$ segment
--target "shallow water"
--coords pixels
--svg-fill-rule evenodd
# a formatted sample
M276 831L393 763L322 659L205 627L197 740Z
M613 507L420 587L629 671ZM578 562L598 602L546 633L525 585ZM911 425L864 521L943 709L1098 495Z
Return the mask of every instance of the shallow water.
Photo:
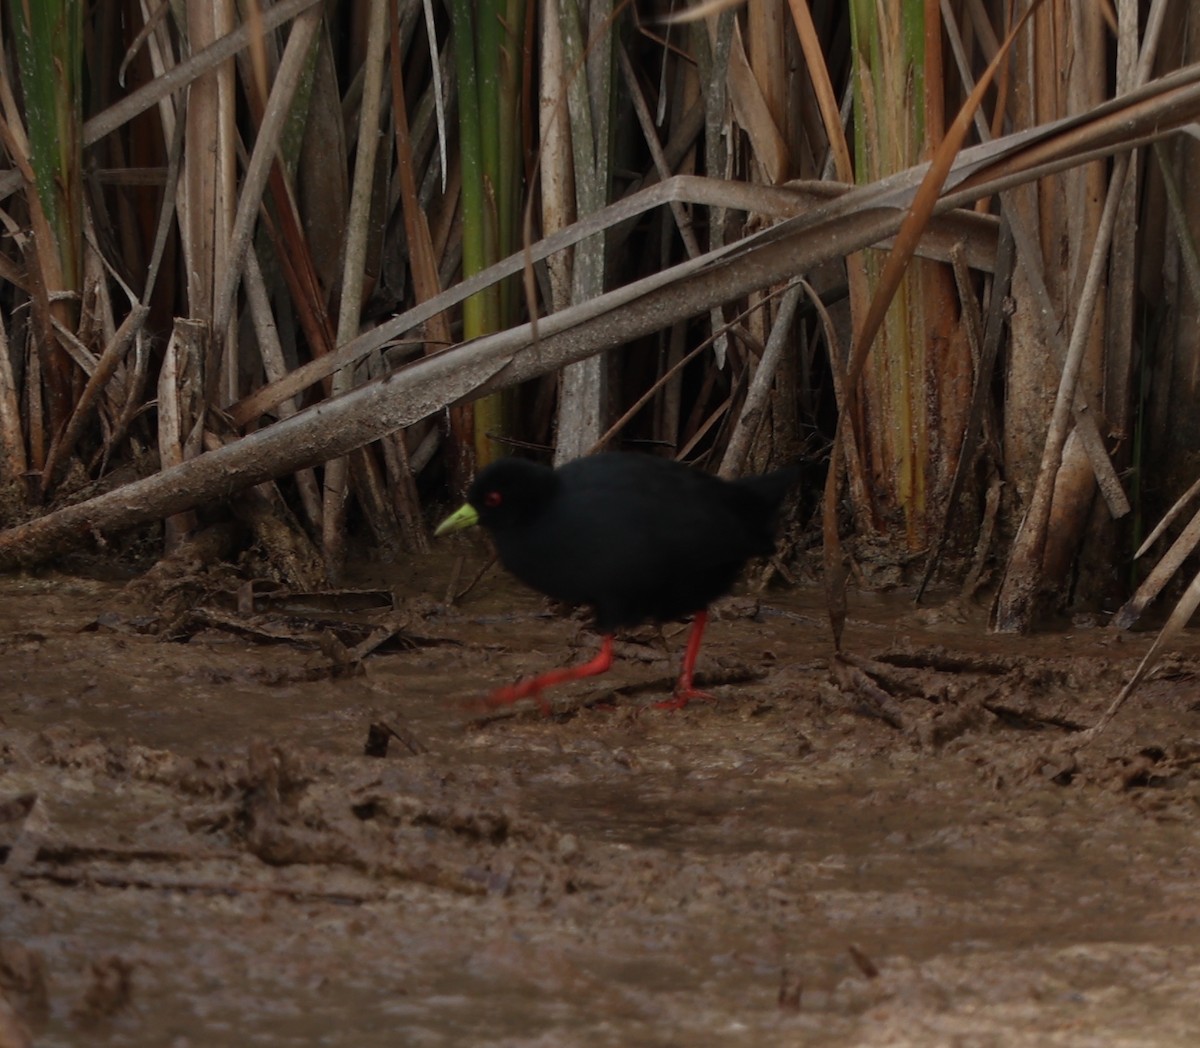
M397 590L396 608L373 618L403 623L409 649L365 658L358 673L331 674L332 649L263 642L213 627L175 644L136 631L156 609L114 583L49 575L0 579L0 838L7 860L0 888L0 990L45 1045L1002 1045L1193 1045L1200 1030L1194 999L1200 980L1200 722L1194 642L1132 700L1106 735L1078 753L1072 725L1092 724L1135 666L1151 639L1087 629L1016 639L986 635L982 611L916 610L901 596L855 598L843 647L873 661L897 728L833 664L817 590L736 597L717 608L700 661L700 681L717 699L673 714L652 707L670 688L683 639L676 627L622 641L610 675L564 688L549 718L533 709L483 716L474 699L532 669L589 656L597 642L578 620L557 617L494 570L453 610L440 607L454 555L421 561L418 574L364 572L360 582ZM362 755L370 722L397 729L385 758ZM37 800L27 815L3 805L20 794Z

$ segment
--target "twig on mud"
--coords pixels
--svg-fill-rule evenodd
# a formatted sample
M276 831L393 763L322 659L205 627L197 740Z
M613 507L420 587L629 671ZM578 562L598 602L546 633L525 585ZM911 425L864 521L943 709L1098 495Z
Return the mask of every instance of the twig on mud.
M894 698L881 688L863 671L839 654L832 659L830 665L838 686L844 691L856 695L862 700L859 705L859 711L880 719L895 729L907 732L910 727L908 719Z
M388 740L394 738L407 748L412 755L417 756L428 752L428 747L411 732L407 730L398 730L386 721L377 718L369 725L367 741L364 748L365 755L379 757L387 756Z
M0 824L11 822L22 822L28 815L37 799L37 794L33 792L26 792L0 801Z
M394 638L403 646L410 649L415 646L408 638L404 626L398 623L379 625L372 633L350 649L350 655L356 663L361 661L380 647Z
M458 580L463 562L461 557L457 563L448 590L445 602L449 605L454 606L472 591L483 579L497 562L499 558L493 553L488 560L467 585L460 591L455 593L454 588Z
M1023 709L1001 702L984 699L980 704L983 708L1001 720L1006 726L1027 729L1032 729L1044 727L1053 727L1069 732L1085 732L1085 725L1061 715L1041 714L1027 709Z
M878 978L880 974L878 967L866 953L855 944L848 944L847 950L852 960L865 977L872 979Z
M237 860L242 857L242 852L230 849L205 851L196 851L185 849L127 848L99 845L82 845L67 841L49 843L42 841L33 860L41 864L54 864L63 865L93 861L175 863ZM6 858L9 849L7 845L0 845L0 859Z
M889 661L878 660L844 651L839 657L845 662L859 670L878 683L886 686L889 693L898 692L905 695L929 699L928 689L913 676L919 671L915 667L899 666Z
M793 979L789 970L785 967L780 972L780 984L777 996L778 1007L783 1010L796 1012L800 1011L803 986L802 980L798 978Z
M245 777L239 783L244 793L239 814L247 827L243 840L248 853L274 867L345 868L374 879L418 883L468 896L484 895L490 889L484 878L476 878L456 862L448 863L398 847L396 840L389 838L364 839L354 830L326 822L313 813L297 814L297 795L306 788L313 771L286 750L255 739L250 746ZM344 813L341 804L337 805L339 819ZM425 824L438 826L437 819Z
M465 561L465 556L459 555L455 559L449 580L447 586L443 603L449 606L453 605L456 599L455 594Z
M1026 661L1016 656L1009 657L992 655L986 656L950 652L940 647L928 647L904 651L886 652L876 657L878 662L888 664L899 668L926 669L949 673L977 673L989 675L1005 675Z
M260 894L286 897L298 902L334 902L360 905L386 900L390 889L366 890L345 888L336 890L316 890L296 885L240 883L216 879L210 880L187 877L116 874L85 869L77 871L44 866L23 870L17 877L21 880L39 880L67 886L97 886L121 889L194 892L200 894L234 896Z

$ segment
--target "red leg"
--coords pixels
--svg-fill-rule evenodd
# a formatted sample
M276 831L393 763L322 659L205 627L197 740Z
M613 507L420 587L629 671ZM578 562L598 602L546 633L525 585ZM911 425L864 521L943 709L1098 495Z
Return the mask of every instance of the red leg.
M681 673L674 690L674 698L656 703L657 708L670 709L680 709L686 706L690 700L714 701L712 696L693 687L693 676L694 666L699 653L708 617L707 608L694 614L682 666Z
M543 689L562 683L602 674L610 668L613 660L613 635L603 635L600 652L589 661L572 667L559 668L496 690L487 698L487 706L507 705L528 697L536 698L544 712L549 712L549 706L541 698L540 694Z

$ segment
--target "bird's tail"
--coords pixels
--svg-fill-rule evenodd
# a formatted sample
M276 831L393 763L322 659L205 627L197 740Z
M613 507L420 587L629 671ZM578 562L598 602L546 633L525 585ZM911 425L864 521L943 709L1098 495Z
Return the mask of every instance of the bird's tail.
M772 512L778 509L786 495L800 482L804 465L801 461L796 461L779 469L763 474L741 478L736 483L754 494L771 508Z

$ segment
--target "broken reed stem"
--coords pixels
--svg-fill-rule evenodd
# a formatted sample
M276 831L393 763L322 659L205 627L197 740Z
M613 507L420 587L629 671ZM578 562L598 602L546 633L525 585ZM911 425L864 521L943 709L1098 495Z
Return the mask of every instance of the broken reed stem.
M998 632L1024 631L1029 624L1050 517L1055 478L1068 434L1076 388L1090 331L1093 308L1106 268L1108 253L1124 180L1129 167L1129 153L1122 153L1116 158L1090 261L1081 292L1078 311L1072 331L1035 485L1026 514L1014 542L1007 573L998 599L995 626Z
M371 0L362 98L360 110L353 188L351 193L344 252L340 306L336 337L336 345L348 343L359 334L364 271L377 148L386 46L390 38L387 29L388 0ZM329 578L335 582L339 577L345 557L345 518L351 475L349 460L341 456L326 465L322 513L322 547ZM359 457L359 479L368 481L368 489L361 492L364 509L372 519L377 533L383 522L372 510L379 510L379 495L371 482L373 474L365 457ZM336 396L347 391L354 383L354 369L344 369L333 376L332 393Z
M741 473L752 442L763 418L776 371L784 355L785 348L789 348L793 321L803 291L800 282L790 285L783 294L766 347L756 369L724 454L718 473L722 478L731 479Z

